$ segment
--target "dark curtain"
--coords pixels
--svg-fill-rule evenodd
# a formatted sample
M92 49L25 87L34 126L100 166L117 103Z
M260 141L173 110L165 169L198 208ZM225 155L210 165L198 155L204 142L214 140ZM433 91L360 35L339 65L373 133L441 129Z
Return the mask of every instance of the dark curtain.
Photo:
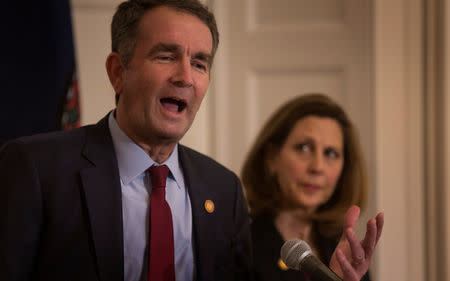
M2 16L0 20L1 39L0 48L1 52L0 75L1 96L0 109L0 146L8 140L16 137L57 130L71 127L61 123L65 110L74 110L78 114L78 87L74 86L75 62L70 5L69 0L41 0L39 1L6 1L2 6ZM72 113L70 117L72 122L77 125L80 116Z

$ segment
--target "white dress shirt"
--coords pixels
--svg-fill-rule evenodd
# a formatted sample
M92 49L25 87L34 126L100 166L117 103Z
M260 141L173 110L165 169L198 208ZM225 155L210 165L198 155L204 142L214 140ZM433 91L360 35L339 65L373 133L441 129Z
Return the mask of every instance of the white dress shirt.
M155 163L145 151L135 143L120 129L112 111L109 116L109 127L116 153L121 181L122 198L124 252L124 267L125 281L148 281L148 264L149 220L151 181L146 170ZM166 183L166 200L171 208L174 234L174 243L175 275L177 281L192 281L194 277L194 265L192 239L192 213L189 195L185 186L183 174L178 158L178 144L169 157L163 164L167 165L170 171Z

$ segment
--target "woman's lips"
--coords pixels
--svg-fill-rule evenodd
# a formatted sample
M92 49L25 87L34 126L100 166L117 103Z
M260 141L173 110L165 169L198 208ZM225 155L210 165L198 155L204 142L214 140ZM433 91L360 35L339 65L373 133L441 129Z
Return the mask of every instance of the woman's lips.
M306 190L311 191L316 191L320 190L320 186L318 185L306 183L304 183L300 186Z

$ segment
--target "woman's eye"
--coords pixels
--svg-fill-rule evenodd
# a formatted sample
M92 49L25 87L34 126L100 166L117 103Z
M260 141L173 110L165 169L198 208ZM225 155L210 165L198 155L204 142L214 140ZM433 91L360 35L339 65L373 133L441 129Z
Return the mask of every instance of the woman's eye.
M336 150L332 149L326 149L325 152L325 156L328 158L336 159L340 157L340 155Z
M299 144L296 146L296 150L300 151L301 152L307 152L311 150L311 149L310 145L306 144Z

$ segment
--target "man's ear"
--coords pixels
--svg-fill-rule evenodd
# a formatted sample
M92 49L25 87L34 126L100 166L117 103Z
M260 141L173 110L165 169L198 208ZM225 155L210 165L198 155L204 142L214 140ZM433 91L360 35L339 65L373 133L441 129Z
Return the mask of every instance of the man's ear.
M116 52L111 52L108 56L106 60L106 64L105 64L107 72L110 82L116 93L121 93L123 89L123 83L124 79L123 74L124 76L125 67L123 63L120 55Z

